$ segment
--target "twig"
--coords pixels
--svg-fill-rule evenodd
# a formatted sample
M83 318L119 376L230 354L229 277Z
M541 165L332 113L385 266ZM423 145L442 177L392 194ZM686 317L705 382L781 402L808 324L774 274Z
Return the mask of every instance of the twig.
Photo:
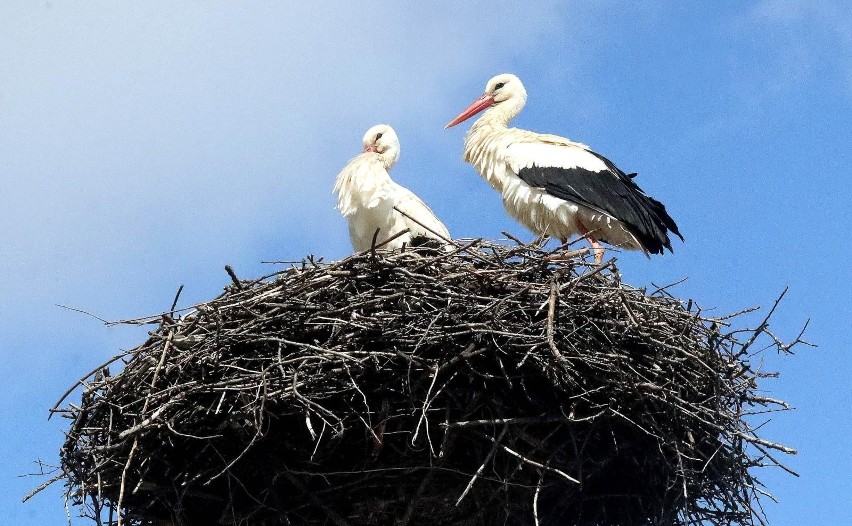
M289 472L285 471L283 475L290 483L300 491L315 505L321 508L331 522L337 526L350 526L346 520L327 506L321 501L297 479Z
M751 336L740 348L739 352L740 356L745 355L748 349L760 335L764 332L768 325L769 320L782 299L788 291L788 287L786 287L776 300L766 316L759 326L753 331Z
M573 483L580 484L579 480L569 475L558 469L550 467L527 458L519 453L498 442L492 437L479 433L483 437L498 444L501 449L525 463L549 472L555 473L566 480Z
M26 502L35 495L48 487L59 480L64 479L67 475L66 471L62 471L47 481L41 484L21 499L24 504Z
M236 275L233 269L230 265L225 265L225 269L232 281L235 286L238 290L242 290L244 287L243 283L239 279Z
M90 312L83 310L64 305L60 304L56 304L56 306L67 310L83 314L91 317L108 325L110 322Z
M476 480L481 474L488 463L501 445L501 441L508 431L508 426L504 426L499 436L494 440L494 444L493 446L477 470L474 474L457 500L454 506L458 506L473 486Z
M51 413L48 417L48 421L50 419L53 413L58 407L77 387L81 385L89 378L97 372L105 368L114 362L132 353L132 350L115 356L92 370L82 377L63 393L57 402L51 408Z
M437 238L447 243L452 246L458 247L457 243L451 239L444 236L433 229L429 227L410 215L400 209L396 206L394 206L393 209L405 217L409 219L417 224L432 234Z
M554 323L555 313L558 295L558 273L553 275L554 276L551 282L547 320L546 336L548 344L554 356L557 360L563 358L557 347L554 341Z
M184 287L184 286L185 285L181 284L178 289L174 297L173 301L169 310L170 313L174 314L177 303Z

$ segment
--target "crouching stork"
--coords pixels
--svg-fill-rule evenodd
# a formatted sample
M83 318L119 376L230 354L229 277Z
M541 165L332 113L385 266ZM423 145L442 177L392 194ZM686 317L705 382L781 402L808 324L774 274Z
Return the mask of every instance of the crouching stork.
M401 147L395 131L388 125L380 124L368 129L363 138L364 151L349 162L338 175L333 189L338 198L337 208L348 221L351 242L356 251L369 250L374 244L388 250L394 250L413 243L431 242L449 250L450 235L446 227L423 201L408 189L393 181L388 172L398 159Z

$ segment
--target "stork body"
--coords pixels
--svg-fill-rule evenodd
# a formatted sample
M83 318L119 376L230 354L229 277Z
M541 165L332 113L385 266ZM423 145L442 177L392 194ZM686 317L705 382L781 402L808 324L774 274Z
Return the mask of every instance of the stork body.
M380 245L401 232L408 231L380 247L389 250L398 249L418 238L431 238L444 245L450 237L448 230L425 203L409 190L393 181L387 171L396 163L399 156L399 141L393 129L386 125L378 125L369 129L363 137L364 152L350 161L338 175L334 188L338 198L337 208L348 221L351 242L356 251L369 250L375 244Z
M446 126L451 127L483 111L483 115L475 122L465 139L464 160L472 164L486 181L502 195L504 207L509 215L537 234L553 236L565 242L576 233L590 240L598 263L602 260L603 250L598 240L626 249L643 251L646 255L662 253L664 248L671 250L669 231L682 238L674 221L667 213L663 204L645 194L633 180L610 161L586 146L555 135L543 134L508 127L508 123L521 111L526 101L526 92L520 80L510 73L493 77L487 84L485 94Z

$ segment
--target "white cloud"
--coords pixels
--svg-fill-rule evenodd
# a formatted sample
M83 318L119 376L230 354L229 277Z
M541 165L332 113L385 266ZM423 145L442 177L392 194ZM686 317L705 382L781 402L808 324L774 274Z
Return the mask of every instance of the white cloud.
M403 149L432 139L459 104L457 96L475 78L476 89L463 97L474 96L496 65L533 49L559 25L560 9L475 5L397 8L397 4L269 3L240 8L235 4L89 4L87 9L59 3L44 8L20 1L0 18L0 174L0 212L6 240L0 248L3 268L0 286L11 297L62 298L99 286L94 277L111 282L130 276L141 283L114 284L116 295L136 293L159 280L173 284L192 267L216 267L273 235L281 237L281 257L299 257L304 249L324 250L322 239L345 229L334 211L329 188L337 171L357 150L363 129L381 120L403 129ZM37 275L55 282L44 288Z
M770 75L768 79L776 92L788 92L816 78L823 82L828 81L846 82L852 75L852 3L841 1L804 2L793 0L763 0L748 10L738 22L737 28L741 35L759 34L762 38L756 45L766 46L773 50L774 55L764 71ZM846 92L852 98L852 88Z

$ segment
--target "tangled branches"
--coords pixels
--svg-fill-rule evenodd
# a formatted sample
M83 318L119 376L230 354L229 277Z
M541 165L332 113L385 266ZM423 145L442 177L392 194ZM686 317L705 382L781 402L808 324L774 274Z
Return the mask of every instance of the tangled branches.
M730 331L726 320L706 318L698 309L660 290L651 295L623 284L613 263L592 267L580 257L562 258L530 246L505 246L475 241L450 254L421 249L392 254L363 253L327 265L310 260L258 281L234 281L221 296L180 316L170 313L151 321L159 325L146 342L126 355L123 371L112 376L105 366L83 382L82 404L58 409L73 421L60 457L68 492L83 513L99 523L147 524L166 517L178 524L386 525L530 525L761 524L755 467L779 464L772 454L794 451L757 437L747 415L786 408L785 403L759 395L756 383L764 376L749 364L749 345L763 334L787 351L768 331L766 322L753 332Z

